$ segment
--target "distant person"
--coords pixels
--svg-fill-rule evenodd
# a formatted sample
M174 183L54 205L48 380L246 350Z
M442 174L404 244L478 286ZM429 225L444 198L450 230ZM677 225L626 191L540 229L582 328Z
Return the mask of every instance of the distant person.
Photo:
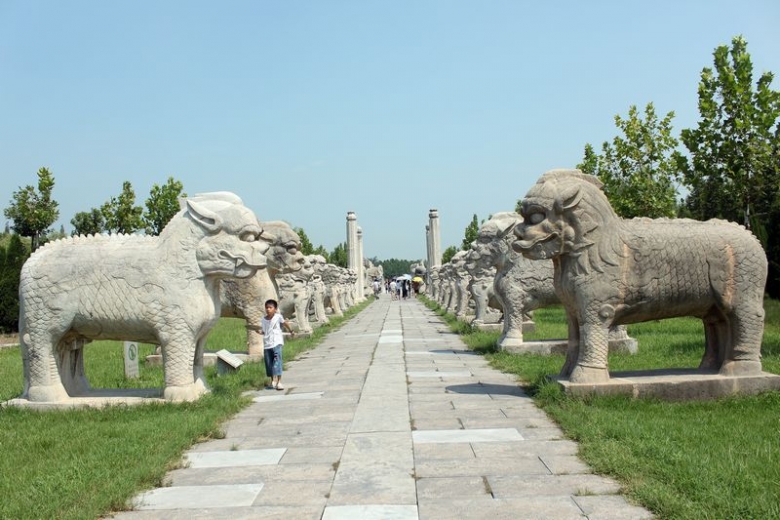
M281 380L282 376L282 352L284 340L282 328L286 329L293 336L294 332L287 321L285 321L283 316L278 310L278 304L274 299L270 299L265 302L265 308L266 314L261 321L261 326L263 335L264 351L264 358L266 375L271 378L270 385L266 386L266 389L284 390Z
M402 297L404 300L408 298L409 294L409 281L405 279L402 283Z
M397 284L395 279L394 279L390 282L390 286L391 300L394 300L393 301L397 300Z
M377 298L380 296L381 292L381 287L380 283L378 279L373 280L373 289L375 297Z

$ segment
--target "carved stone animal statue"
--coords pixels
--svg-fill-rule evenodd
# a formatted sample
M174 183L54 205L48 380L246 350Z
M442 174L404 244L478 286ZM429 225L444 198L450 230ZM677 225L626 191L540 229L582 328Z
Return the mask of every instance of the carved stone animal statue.
M312 300L311 304L315 319L320 326L330 321L326 313L325 306L325 300L327 288L325 283L322 277L322 273L326 268L327 263L324 257L320 255L308 255L307 258L312 266L314 274L308 282L312 290Z
M475 313L471 325L479 325L487 323L497 323L501 317L502 306L496 297L494 289L494 279L496 275L496 269L490 256L486 255L483 246L477 240L471 243L471 249L467 252L465 268L469 275L468 290L474 303Z
M551 261L534 261L525 258L510 247L514 236L511 230L522 220L519 214L512 212L501 212L495 214L480 227L477 241L471 246L478 251L481 257L496 267L496 274L493 281L494 294L504 312L503 331L497 343L499 348L516 347L523 344L523 323L532 311L539 308L561 303L555 292L553 281L553 266Z
M300 251L300 237L288 223L280 221L259 222L262 232L261 238L270 242L270 247L266 253L267 261L267 268L259 271L250 278L223 281L221 290L222 316L246 319L247 339L247 351L250 356L262 356L263 348L261 329L262 318L265 314L264 302L271 298L279 301L280 297L276 279L279 274L296 272L304 266L304 256Z
M705 331L705 352L699 368L717 370L724 376L761 374L760 348L763 332L763 299L767 270L766 256L758 240L740 225L718 220L702 222L685 219L621 219L613 211L596 178L576 170L554 170L544 174L529 191L522 203L523 222L516 226L513 248L531 259L553 259L555 274L555 289L566 309L569 325L569 343L566 362L560 375L575 383L592 383L608 381L607 348L607 329L614 324L626 324L679 316L694 316L703 319Z
M195 400L208 390L203 374L202 356L207 334L220 316L219 282L222 278L247 278L266 265L267 244L257 239L261 232L255 215L233 193L219 192L181 200L182 208L157 237L126 235L73 237L48 244L36 251L23 266L20 278L20 338L24 369L24 398L40 402L61 401L90 389L83 370L83 345L92 340L129 340L161 345L165 384L163 396L170 401Z
M470 276L466 269L466 259L467 251L458 251L450 261L455 284L455 291L454 314L460 319L464 319L468 312L471 301L471 295L468 290L468 286L470 281Z
M294 319L299 332L312 333L308 312L309 304L313 295L312 288L308 286L309 281L314 274L314 268L305 256L303 267L294 273L279 274L276 279L280 294L279 309L285 318Z

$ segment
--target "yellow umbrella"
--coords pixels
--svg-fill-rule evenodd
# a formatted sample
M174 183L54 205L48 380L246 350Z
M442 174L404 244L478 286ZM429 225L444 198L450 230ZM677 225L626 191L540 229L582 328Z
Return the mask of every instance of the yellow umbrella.
M411 280L414 282L422 283L423 282L423 278L419 277L420 276L416 276Z

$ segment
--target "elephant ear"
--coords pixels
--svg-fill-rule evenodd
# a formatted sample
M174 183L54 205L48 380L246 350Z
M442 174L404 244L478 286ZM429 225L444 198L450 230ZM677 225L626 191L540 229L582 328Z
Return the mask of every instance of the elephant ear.
M219 215L202 204L190 199L186 199L186 203L189 214L195 222L203 228L209 233L217 233L222 227L222 219Z

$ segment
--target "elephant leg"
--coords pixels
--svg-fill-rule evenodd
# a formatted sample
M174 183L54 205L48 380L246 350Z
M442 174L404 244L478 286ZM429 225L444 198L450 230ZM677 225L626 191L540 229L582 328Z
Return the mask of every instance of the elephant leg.
M165 386L163 395L166 400L176 402L196 400L208 390L203 377L203 350L205 343L205 337L197 340L190 338L180 338L162 345Z
M729 328L726 333L726 341L724 351L724 359L719 374L727 376L753 375L762 373L761 356L760 352L764 323L764 311L762 306L756 305L753 310L746 306L739 306L735 308L733 313L729 316L727 321Z
M576 366L573 368L569 379L573 383L600 383L609 381L608 362L608 336L611 323L611 316L605 318L600 315L604 312L600 309L588 308L585 312L585 317L580 328L580 347Z
M55 346L59 342L59 338L54 338L51 334L29 333L20 333L20 340L23 359L23 364L26 368L25 375L25 389L24 397L31 401L38 402L56 402L68 400L69 396L61 380L58 360L55 351Z
M723 319L715 315L708 315L703 320L705 339L705 351L699 366L699 370L713 370L717 369L721 366L722 362L719 358L719 346L723 340L723 327L725 323Z
M68 342L61 342L58 349L59 365L59 369L62 383L69 395L73 396L86 394L91 388L86 377L84 366L84 346L86 342L84 339L78 338Z
M575 314L567 310L568 338L568 342L565 361L560 373L560 377L569 378L576 364L579 357L580 341L580 330L579 321Z

